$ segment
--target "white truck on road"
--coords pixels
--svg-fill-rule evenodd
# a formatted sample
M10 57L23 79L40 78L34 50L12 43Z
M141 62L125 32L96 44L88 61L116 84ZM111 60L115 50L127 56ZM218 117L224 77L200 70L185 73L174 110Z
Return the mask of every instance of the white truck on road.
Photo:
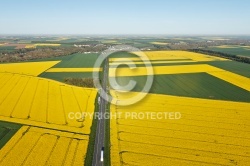
M102 147L101 153L101 157L100 161L103 162L104 158L104 147Z

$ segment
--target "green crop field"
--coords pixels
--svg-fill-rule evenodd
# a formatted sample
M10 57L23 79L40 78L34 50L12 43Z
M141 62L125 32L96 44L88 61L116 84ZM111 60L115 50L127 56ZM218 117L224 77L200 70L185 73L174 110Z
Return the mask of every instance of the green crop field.
M169 95L180 96L200 98L223 100L237 101L250 102L250 93L245 90L214 77L206 73L190 73L188 74L183 74L161 75L155 75L153 84L151 90L150 88L150 93L163 94ZM130 80L134 80L137 84L133 91L141 91L145 84L147 78L144 76L135 76L133 77L116 77L117 83L124 86L128 84Z
M16 132L20 129L22 125L13 123L6 122L0 121L0 149L7 143Z
M233 48L227 47L229 48L212 47L209 48L209 50L216 51L216 52L220 52L234 55L249 56L250 56L250 47L234 46L231 47Z
M50 58L46 58L34 60L30 60L26 62L32 62L37 61L35 62L46 61L62 61L53 67L58 68L82 68L80 67L87 68L92 68L94 66L95 62L99 55L96 53L82 54L84 53L77 53L75 54L69 55L57 57Z
M211 62L208 62L206 63L216 67L232 72L246 77L250 78L250 66L249 64L233 61L215 61Z
M46 59L49 60L61 60L61 62L54 66L52 67L55 68L93 68L96 60L98 58L98 54L90 53L92 54L82 54L79 53L75 54L62 57ZM39 77L47 78L63 82L65 78L70 78L68 77L75 78L91 78L92 76L92 72L61 72L57 73L49 72L45 72L41 74L40 73Z
M83 67L81 68L86 68L90 67L91 68L93 67L98 56L98 54L82 54L76 53L78 54L74 54L67 57L64 58L66 59L62 59L62 61L58 64L53 67L57 68L78 68Z

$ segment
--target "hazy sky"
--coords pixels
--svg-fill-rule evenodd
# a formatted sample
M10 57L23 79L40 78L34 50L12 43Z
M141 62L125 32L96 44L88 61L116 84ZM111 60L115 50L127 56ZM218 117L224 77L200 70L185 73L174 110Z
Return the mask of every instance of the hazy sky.
M3 0L0 4L0 34L250 34L250 0L158 0L71 0Z

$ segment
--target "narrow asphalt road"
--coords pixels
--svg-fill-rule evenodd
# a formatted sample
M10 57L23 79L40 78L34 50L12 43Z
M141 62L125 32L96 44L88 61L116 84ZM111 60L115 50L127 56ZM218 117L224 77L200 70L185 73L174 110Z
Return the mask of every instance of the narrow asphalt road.
M101 154L103 149L105 154L105 147L104 149L105 139L105 120L103 115L101 118L98 118L95 141L94 152L93 160L92 162L92 166L102 166L104 165L104 161L101 161ZM102 86L103 89L101 91L102 95L100 96L104 96L106 94L107 90L108 71L108 59L106 59L104 63L103 73ZM107 101L104 98L100 97L99 106L99 114L105 115ZM105 158L104 159L105 161Z

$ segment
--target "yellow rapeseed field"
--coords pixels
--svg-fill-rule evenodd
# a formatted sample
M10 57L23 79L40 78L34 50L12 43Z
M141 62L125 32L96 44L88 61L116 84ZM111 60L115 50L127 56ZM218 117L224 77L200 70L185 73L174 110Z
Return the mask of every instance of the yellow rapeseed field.
M37 47L33 44L28 44L24 47L27 48L35 48Z
M84 119L69 119L68 114L71 112L75 113L78 112L90 112L90 113L94 111L94 103L97 91L95 89L75 87L58 82L46 79L29 76L22 75L18 74L0 73L0 80L1 78L0 89L1 93L0 98L0 120L8 121L31 125L63 130L68 131L72 131L87 134L89 134L92 121L90 118Z
M0 151L0 165L77 165L81 166L84 165L85 156L87 151L88 141L88 136L65 132L40 128L37 127L23 126Z
M239 46L226 45L222 45L220 46L216 46L216 48L238 48Z
M168 45L170 43L162 42L151 42L151 44L160 45Z
M60 61L47 61L43 62L34 62L18 63L14 63L0 64L0 70L1 74L2 72L13 73L17 73L27 75L37 76L46 70L50 68L60 62Z
M175 61L177 60L173 60L171 61L155 61L147 62L145 63L140 61L128 62L123 62L119 61L117 62L112 62L109 64L110 66L115 65L116 65L116 66L124 63L125 64L150 64L148 63L155 64L159 64L174 63L187 63L187 62L191 63L196 61L188 60L183 60Z
M176 63L193 62L197 62L216 61L228 61L228 59L206 55L202 54L184 51L145 51L147 52L143 52L148 58L151 62L153 64L162 61L161 63ZM126 62L128 59L128 58L111 58L108 60L112 63L122 62ZM140 57L129 57L129 59L135 62L135 64L141 64L143 59L145 60L142 55L141 57L143 58L141 60ZM138 52L135 52L133 53L139 56L142 54Z
M182 97L154 94L149 94L143 101L131 106L111 106L111 113L138 112L181 112L181 119L176 120L170 119L135 119L131 118L125 119L125 116L111 120L111 159L112 165L132 164L133 165L209 165L213 164L226 165L247 165L250 161L249 146L250 142L249 125L250 114L248 110L250 103L223 101L204 99Z
M190 59L196 61L201 61L199 62L206 61L212 61L219 60L226 61L227 59L211 56L197 53L184 51L145 51L147 52L143 52L149 57L150 60L157 60L174 59Z
M35 46L60 46L62 44L53 44L45 43L41 43L39 44L35 44Z
M61 41L66 40L71 38L61 37L59 37L59 38L48 40L45 41Z
M57 47L61 45L62 44L55 44L45 43L42 43L38 44L29 44L24 47L27 48L36 48L38 46L48 46Z

